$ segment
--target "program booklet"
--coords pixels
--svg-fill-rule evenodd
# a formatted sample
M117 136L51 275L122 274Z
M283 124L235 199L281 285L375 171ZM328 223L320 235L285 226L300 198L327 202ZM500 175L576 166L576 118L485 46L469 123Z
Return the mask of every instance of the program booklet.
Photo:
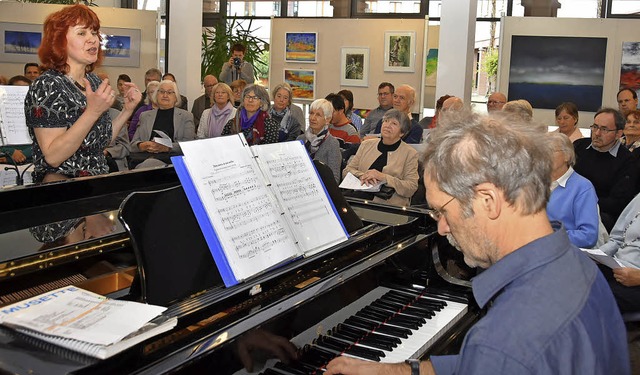
M299 257L312 255L348 239L348 234L303 144L298 141L249 146L243 134L220 137L179 143L185 156L172 157L172 161L220 273L226 286L231 286L273 267Z
M72 286L67 286L0 308L0 324L26 335L97 358L105 359L149 338L173 328L178 323L176 318L167 318L160 314L167 308L130 301L115 300Z

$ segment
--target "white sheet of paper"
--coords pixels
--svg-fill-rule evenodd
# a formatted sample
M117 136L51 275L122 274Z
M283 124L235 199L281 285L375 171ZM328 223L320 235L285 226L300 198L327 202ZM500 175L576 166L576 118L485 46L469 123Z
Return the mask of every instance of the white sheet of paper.
M594 260L612 269L624 267L619 261L603 252L599 249L591 249L579 248L586 253Z
M165 133L162 131L158 130L154 130L154 132L159 136L155 137L154 137L153 141L160 144L165 146L171 148L173 147L172 143L172 139Z
M360 180L360 179L355 176L350 172L348 172L344 179L339 186L340 188L368 192L376 192L380 191L380 187L382 186L383 182L379 182L378 184L372 185L363 185Z
M10 145L27 144L31 144L32 140L29 135L26 123L24 101L29 88L28 86L0 86L0 132L3 136L0 139L0 144Z

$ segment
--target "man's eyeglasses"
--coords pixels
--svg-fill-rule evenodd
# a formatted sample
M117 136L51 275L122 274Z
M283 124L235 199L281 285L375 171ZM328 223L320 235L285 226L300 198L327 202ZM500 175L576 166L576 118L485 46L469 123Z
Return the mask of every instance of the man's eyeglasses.
M617 129L609 129L605 127L601 127L595 124L594 124L590 126L590 129L594 132L598 131L598 130L606 134L617 131Z
M175 91L169 91L161 90L157 90L158 94L163 95L167 94L168 95L174 95L175 93Z
M428 215L437 222L443 217L444 213L443 214L443 209L451 202L456 198L454 197L453 197L448 201L439 209L428 209L426 210Z

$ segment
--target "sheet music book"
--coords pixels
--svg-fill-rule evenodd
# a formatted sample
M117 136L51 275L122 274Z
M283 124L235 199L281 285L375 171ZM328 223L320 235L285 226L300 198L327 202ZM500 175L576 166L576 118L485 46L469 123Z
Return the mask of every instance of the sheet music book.
M0 323L23 334L97 358L105 359L149 338L173 328L177 322L176 318L167 319L160 314L167 308L129 301L114 300L73 286L66 286L17 303L0 308Z
M301 256L310 256L348 239L348 235L332 202L303 144L298 141L249 146L242 134L179 143L185 156L172 157L172 161L221 275L226 286L231 286L275 266Z
M0 145L8 145L31 144L32 140L28 132L24 110L24 101L29 88L28 86L0 86Z

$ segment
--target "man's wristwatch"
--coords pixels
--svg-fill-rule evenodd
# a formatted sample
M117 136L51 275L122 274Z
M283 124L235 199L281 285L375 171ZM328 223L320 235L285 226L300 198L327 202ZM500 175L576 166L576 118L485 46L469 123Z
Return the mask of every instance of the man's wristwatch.
M411 375L420 375L420 361L417 359L408 359L404 361L407 364L411 367Z

